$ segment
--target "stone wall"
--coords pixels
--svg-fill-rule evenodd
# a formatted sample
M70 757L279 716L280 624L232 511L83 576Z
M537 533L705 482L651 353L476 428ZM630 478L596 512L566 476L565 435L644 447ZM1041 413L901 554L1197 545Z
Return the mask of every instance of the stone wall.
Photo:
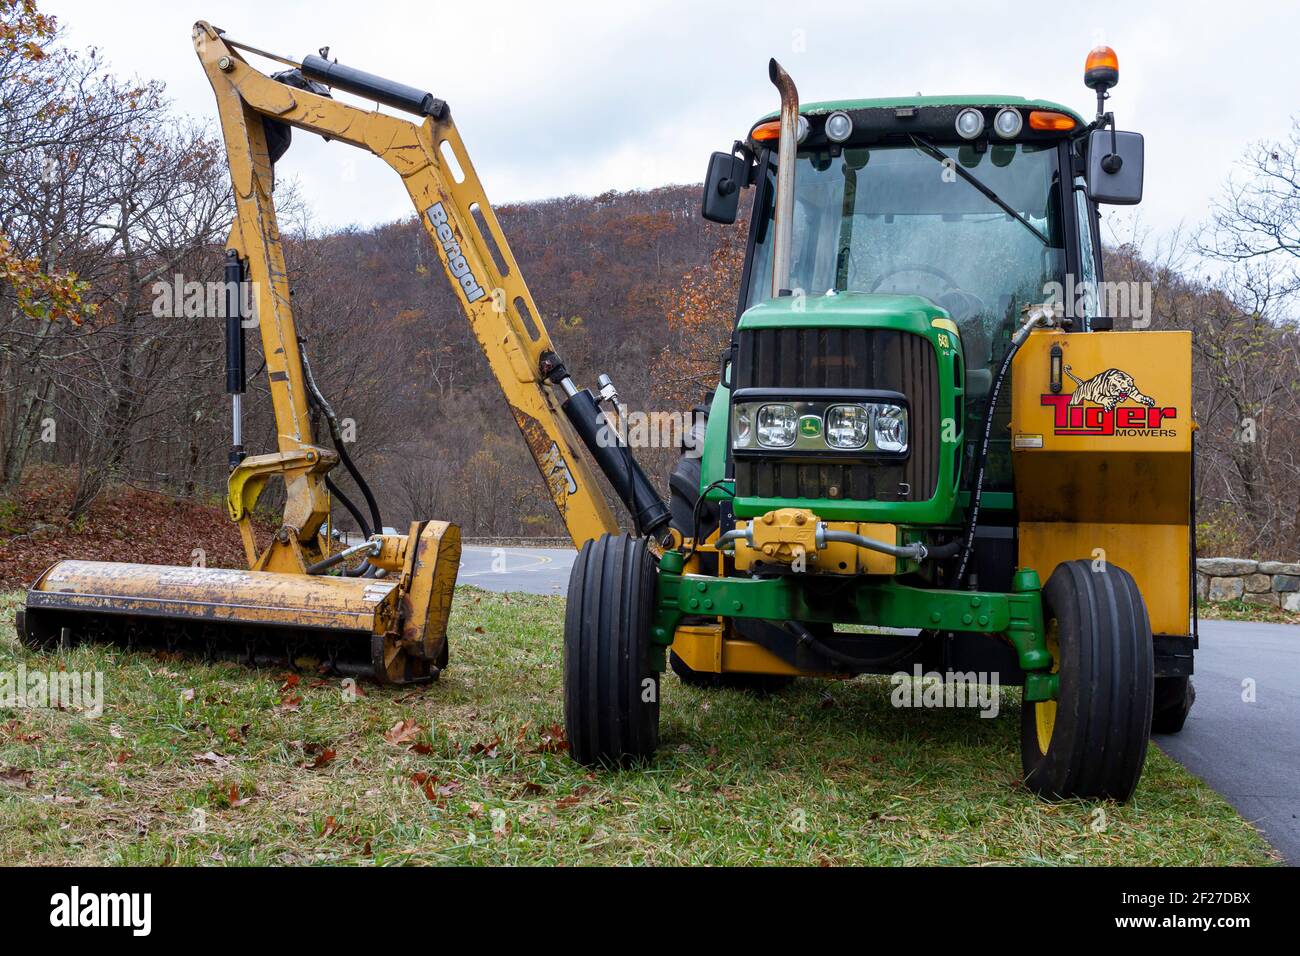
M1229 558L1203 558L1197 560L1197 593L1199 599L1213 601L1241 600L1248 603L1281 608L1294 612L1300 612L1300 563L1287 563Z

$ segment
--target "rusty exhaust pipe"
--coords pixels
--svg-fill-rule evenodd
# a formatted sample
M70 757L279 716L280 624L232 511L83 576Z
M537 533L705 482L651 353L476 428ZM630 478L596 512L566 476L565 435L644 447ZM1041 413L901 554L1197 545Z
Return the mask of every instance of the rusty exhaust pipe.
M795 167L797 147L799 110L798 92L792 79L773 57L769 63L769 77L780 93L781 104L773 243L773 297L791 294L790 281Z

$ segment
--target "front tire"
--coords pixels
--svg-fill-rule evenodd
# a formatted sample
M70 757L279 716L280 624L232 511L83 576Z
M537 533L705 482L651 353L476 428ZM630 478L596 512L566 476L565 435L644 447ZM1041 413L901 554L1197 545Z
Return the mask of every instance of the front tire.
M1154 672L1152 636L1145 604L1131 574L1113 565L1095 572L1090 561L1078 560L1059 564L1043 589L1044 616L1060 682L1055 701L1027 702L1022 706L1021 749L1025 783L1030 789L1048 799L1075 798L1128 800L1138 784L1146 755L1153 712Z
M567 736L573 758L584 765L626 765L651 757L658 745L659 701L659 675L649 665L651 621L655 602L656 567L645 540L624 535L605 535L584 545L571 571L566 610L564 645L564 705Z

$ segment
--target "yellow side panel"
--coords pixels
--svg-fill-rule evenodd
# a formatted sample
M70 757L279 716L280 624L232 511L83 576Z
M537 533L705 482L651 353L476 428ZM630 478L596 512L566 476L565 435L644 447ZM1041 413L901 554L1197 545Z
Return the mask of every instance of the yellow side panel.
M1187 527L1182 525L1070 523L1066 522L1030 522L1021 524L1019 531L1019 565L1036 569L1045 580L1059 563L1072 559L1101 560L1129 571L1136 581L1147 606L1153 633L1187 635L1190 626L1189 587L1189 540Z
M1188 634L1189 625L1190 566L1189 541L1192 435L1191 333L1178 331L1098 332L1079 334L1048 331L1033 333L1014 360L1011 426L1016 499L1020 522L1019 565L1036 569L1045 580L1060 562L1072 559L1103 560L1132 572L1146 601L1154 633ZM1054 358L1059 389L1052 391Z

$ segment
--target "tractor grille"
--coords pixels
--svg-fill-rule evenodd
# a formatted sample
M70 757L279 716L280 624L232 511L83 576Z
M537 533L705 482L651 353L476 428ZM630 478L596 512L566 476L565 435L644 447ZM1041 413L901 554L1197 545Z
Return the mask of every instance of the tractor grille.
M748 457L735 459L736 495L750 497L915 501L929 500L936 492L940 454L940 420L937 360L932 344L921 335L882 329L807 328L742 330L738 336L738 348L733 377L734 388L870 388L897 391L908 397L910 405L910 455L903 461L789 461L776 454L770 459Z

